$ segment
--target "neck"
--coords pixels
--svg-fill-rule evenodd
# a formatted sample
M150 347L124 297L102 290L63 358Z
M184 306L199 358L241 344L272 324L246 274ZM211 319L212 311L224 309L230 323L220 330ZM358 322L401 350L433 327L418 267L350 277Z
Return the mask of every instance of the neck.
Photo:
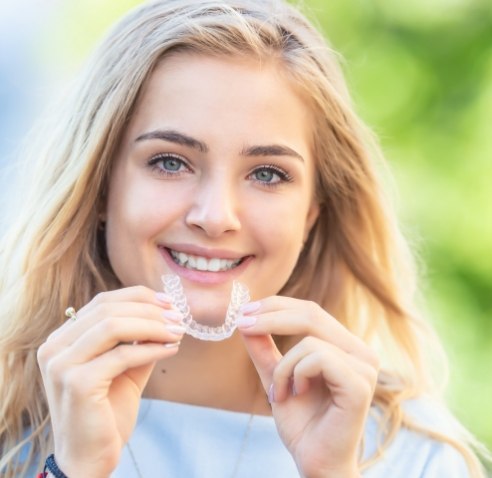
M231 338L218 342L200 341L188 336L183 338L179 351L174 357L158 362L155 367L144 391L144 397L158 399L241 412L268 415L272 414L257 373L246 351L239 334L235 333Z

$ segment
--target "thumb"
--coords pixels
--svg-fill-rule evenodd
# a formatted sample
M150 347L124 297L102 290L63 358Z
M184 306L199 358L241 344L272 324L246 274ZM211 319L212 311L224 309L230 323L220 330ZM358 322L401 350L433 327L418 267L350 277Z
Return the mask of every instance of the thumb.
M265 391L268 393L273 379L273 373L282 356L275 343L271 335L247 335L241 334L243 341L253 363L258 373Z

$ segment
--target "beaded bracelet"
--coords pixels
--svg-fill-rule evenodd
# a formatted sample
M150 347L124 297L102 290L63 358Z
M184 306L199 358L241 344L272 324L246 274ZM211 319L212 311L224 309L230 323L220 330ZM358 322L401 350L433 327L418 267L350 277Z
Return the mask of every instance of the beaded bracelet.
M48 476L47 471L48 471L56 478L68 478L60 469L57 464L55 460L54 454L52 454L47 457L45 464L43 473L41 473L36 477L39 478L45 478Z

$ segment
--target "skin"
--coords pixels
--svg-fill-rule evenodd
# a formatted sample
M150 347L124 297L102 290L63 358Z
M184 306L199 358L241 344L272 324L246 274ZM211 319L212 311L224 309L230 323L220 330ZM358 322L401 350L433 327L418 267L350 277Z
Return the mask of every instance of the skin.
M305 103L275 63L182 54L165 59L150 77L121 143L111 178L105 214L108 254L114 271L122 283L122 289L98 295L77 313L78 319L57 329L40 348L38 355L50 407L58 463L68 476L108 477L119 461L120 454L134 427L141 396L240 411L273 414L281 438L293 456L303 478L358 477L357 453L376 382L378 363L373 351L314 303L276 295L289 278L319 210L314 198L315 161L311 153L312 119ZM182 280L195 320L215 326L222 321L228 304L232 278L249 285L253 301L245 306L238 322L239 331L226 341L215 343L198 341L182 334L179 314L161 293L160 275L167 272L182 273ZM166 247L215 257L243 258L242 265L227 272L189 272L173 264ZM299 342L282 356L271 335L299 336ZM257 377L272 405L258 399Z

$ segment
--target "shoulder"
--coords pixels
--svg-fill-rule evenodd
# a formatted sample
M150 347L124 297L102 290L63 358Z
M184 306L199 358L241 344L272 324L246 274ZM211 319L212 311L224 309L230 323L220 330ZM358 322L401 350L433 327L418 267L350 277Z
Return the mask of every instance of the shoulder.
M377 478L389 476L393 478L466 478L470 477L464 456L452 445L434 438L429 434L415 430L410 427L402 427L388 446L384 451L382 457L366 470L363 478ZM454 419L445 407L426 399L419 399L406 402L403 407L403 411L413 424L426 429L431 433L441 434L452 438L458 436L458 428ZM378 444L382 442L385 433L381 428L381 410L373 408L369 417L366 428L365 435L364 458L369 459L377 453Z

